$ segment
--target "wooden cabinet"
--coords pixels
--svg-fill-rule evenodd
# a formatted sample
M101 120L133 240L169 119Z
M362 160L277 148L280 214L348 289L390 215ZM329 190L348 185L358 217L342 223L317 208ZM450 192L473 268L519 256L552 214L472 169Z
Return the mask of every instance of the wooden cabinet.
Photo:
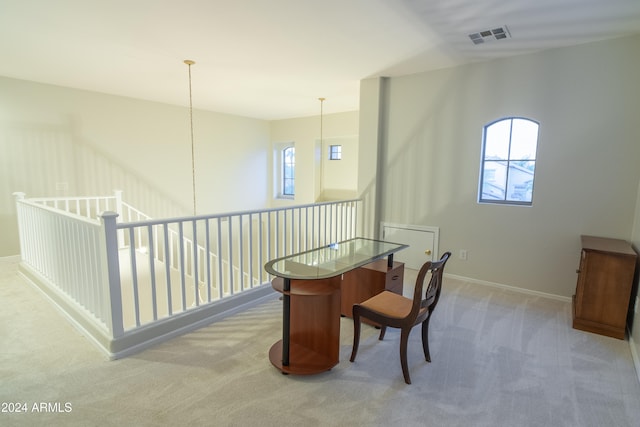
M576 290L573 300L573 328L621 339L625 339L626 320L636 264L637 255L629 243L623 240L588 236L581 236L582 248Z
M362 302L379 293L386 290L402 295L404 274L404 263L398 262L393 262L393 267L388 267L387 259L381 259L344 274L343 280L341 286L341 315L348 317L352 317L352 305Z

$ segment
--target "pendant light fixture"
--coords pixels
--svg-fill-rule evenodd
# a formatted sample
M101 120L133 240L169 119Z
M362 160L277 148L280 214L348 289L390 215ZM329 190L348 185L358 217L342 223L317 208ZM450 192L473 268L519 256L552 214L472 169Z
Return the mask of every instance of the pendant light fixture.
M195 156L194 141L193 118L192 95L191 66L196 63L191 60L186 60L182 61L188 66L189 99L189 108L190 130L191 153L192 165L192 182L193 204L193 215L196 216L196 190L195 167Z

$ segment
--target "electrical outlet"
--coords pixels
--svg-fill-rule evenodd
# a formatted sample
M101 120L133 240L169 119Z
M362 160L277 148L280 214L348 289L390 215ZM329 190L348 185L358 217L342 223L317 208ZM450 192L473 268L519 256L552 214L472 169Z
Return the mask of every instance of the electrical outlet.
M459 258L462 260L467 260L467 258L468 254L466 249L461 249L459 252Z

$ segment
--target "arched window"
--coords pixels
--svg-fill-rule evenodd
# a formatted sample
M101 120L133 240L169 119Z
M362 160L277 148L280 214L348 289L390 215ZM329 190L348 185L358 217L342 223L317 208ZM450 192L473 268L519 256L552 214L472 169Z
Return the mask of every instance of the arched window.
M287 196L291 196L295 195L295 147L291 146L282 149L282 195Z
M518 117L509 117L492 122L484 126L478 201L482 203L490 203L528 205L532 205L539 123L530 119Z

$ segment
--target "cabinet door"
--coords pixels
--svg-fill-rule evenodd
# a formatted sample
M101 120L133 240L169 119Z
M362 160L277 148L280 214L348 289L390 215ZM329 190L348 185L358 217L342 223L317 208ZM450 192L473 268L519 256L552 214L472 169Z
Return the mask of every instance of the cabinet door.
M394 259L404 263L407 268L419 270L426 261L435 260L439 258L438 249L438 243L439 229L436 227L430 227L407 225L402 225L382 223L382 239L387 241L409 245L409 247L394 254Z
M615 327L624 328L626 320L627 309L633 275L633 259L596 252L588 252L582 265L580 274L581 278L579 284L581 296L577 296L576 315L584 319Z

